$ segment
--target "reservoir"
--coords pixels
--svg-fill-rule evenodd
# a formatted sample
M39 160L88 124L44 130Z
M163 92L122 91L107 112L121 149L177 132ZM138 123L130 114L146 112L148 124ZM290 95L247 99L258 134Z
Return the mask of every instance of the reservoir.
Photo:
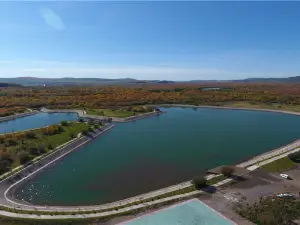
M37 128L48 126L53 124L57 124L64 120L68 121L73 120L77 120L78 118L76 113L40 113L33 115L19 118L12 120L1 122L0 123L0 134L11 132L15 132L20 131Z
M196 175L201 174L207 169L226 164L235 164L248 159L254 156L271 150L287 144L300 138L300 116L270 112L220 109L198 108L175 108L161 108L168 113L134 122L118 124L108 132L79 150L73 152L18 188L15 197L34 204L45 205L86 205L99 204L116 201L192 179Z

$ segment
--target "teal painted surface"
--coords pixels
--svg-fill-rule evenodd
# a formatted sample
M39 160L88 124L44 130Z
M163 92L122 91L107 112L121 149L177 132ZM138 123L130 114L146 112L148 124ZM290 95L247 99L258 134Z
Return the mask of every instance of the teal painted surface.
M300 138L300 117L292 115L268 112L215 109L167 108L165 114L129 123L118 124L111 130L81 149L72 153L62 160L49 168L18 190L18 197L36 204L63 205L84 205L105 203L126 198L192 179L195 175L200 174L206 169L225 164L234 164L248 159L252 157L289 143Z
M39 113L34 115L18 118L16 119L3 122L0 122L0 133L14 132L19 131L37 128L59 123L64 120L74 120L78 119L78 117L76 113Z
M170 207L170 208L150 214L144 216L136 219L129 222L125 222L124 225L234 225L234 223L228 220L222 216L218 213L217 213L206 205L198 200L192 200L185 203Z

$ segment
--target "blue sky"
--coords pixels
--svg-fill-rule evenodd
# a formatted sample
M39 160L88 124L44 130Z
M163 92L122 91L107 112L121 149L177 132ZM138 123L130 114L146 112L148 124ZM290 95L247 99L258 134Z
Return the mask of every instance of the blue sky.
M16 77L21 76L44 77L81 77L122 78L183 80L200 79L236 79L252 77L284 77L300 75L300 31L299 27L300 17L300 2L117 2L0 2L0 77Z

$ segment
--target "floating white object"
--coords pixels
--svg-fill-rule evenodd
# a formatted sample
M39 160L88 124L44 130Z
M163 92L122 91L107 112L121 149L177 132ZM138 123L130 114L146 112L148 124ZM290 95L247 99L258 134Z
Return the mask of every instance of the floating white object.
M282 193L275 196L278 196L276 197L283 198L293 198L291 199L297 198L292 194L286 193Z
M280 174L281 177L287 179L290 177L286 174Z

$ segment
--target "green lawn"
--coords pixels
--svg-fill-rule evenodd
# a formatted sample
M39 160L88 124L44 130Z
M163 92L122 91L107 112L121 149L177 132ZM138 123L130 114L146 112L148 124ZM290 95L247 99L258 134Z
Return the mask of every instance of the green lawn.
M272 162L261 167L264 168L266 171L271 172L279 172L290 169L300 164L298 163L296 163L291 160L287 157L285 157L278 160Z
M120 110L102 109L88 109L87 108L86 113L92 115L97 115L111 117L115 117L124 118L129 117L134 115L134 112L132 111Z
M68 126L64 126L64 129L65 131L59 134L52 135L50 136L46 136L39 132L39 139L36 141L40 143L45 143L48 147L48 144L52 144L52 145L54 148L70 140L72 138L70 137L72 133L76 135L76 136L84 130L85 130L90 126L86 123L72 123L72 124Z

